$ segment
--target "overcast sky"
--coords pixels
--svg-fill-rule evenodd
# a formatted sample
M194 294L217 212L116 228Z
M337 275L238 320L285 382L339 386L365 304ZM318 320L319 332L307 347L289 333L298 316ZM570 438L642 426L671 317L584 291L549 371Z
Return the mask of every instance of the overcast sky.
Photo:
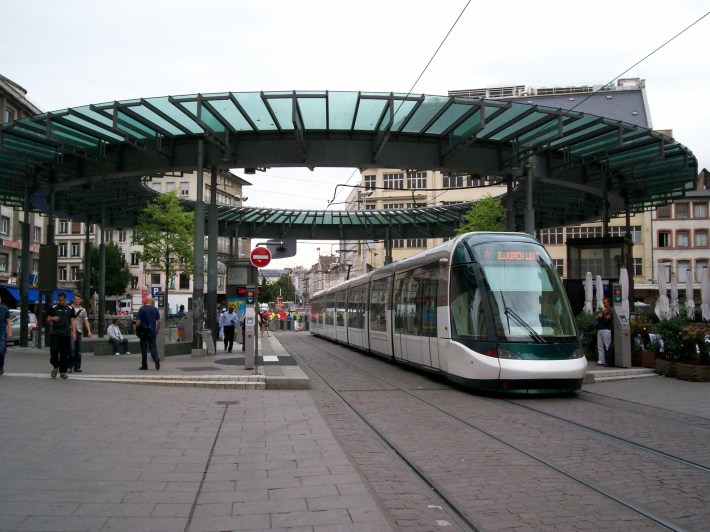
M26 88L32 102L45 111L140 97L235 91L314 90L409 92L469 0L426 2L418 0L363 0L348 2L317 0L169 0L126 0L110 3L93 0L0 0L3 22L0 34L0 73ZM620 76L645 78L653 128L673 130L674 136L696 154L700 168L710 167L710 144L707 133L710 122L710 55L707 44L710 15L629 71L625 71L710 10L710 2L698 0L600 0L585 3L554 0L539 2L511 0L504 2L471 2L412 93L446 94L448 90L485 87L502 83L537 87L606 83ZM337 183L357 181L352 169L273 169L247 177L250 182L247 205L303 209L326 209ZM316 246L329 255L336 243L300 245L298 258L272 262L273 267L310 266L317 258Z

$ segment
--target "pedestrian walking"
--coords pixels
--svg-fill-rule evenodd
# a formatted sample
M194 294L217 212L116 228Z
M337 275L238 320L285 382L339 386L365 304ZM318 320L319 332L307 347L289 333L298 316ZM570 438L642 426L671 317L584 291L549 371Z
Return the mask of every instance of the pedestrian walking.
M76 293L72 306L75 312L76 333L75 338L72 342L68 363L68 372L81 373L82 353L82 341L84 336L91 337L92 335L87 311L82 306L82 297Z
M114 355L119 356L119 347L123 347L123 354L127 355L131 354L128 349L129 346L127 338L123 337L120 328L118 318L113 318L112 323L107 329L108 339L109 343L113 346L114 351Z
M47 323L51 325L50 340L50 363L53 368L51 375L52 378L56 378L58 371L62 379L67 379L68 361L72 345L72 341L76 339L76 333L75 312L73 307L67 304L66 297L66 293L60 291L57 296L58 303L54 305L48 310L47 317Z
M154 300L152 296L146 296L143 306L139 309L135 323L140 341L141 354L142 356L140 370L147 370L147 353L149 348L153 359L156 371L160 369L160 364L157 346L157 336L160 331L160 314L158 310L154 305Z
M232 352L234 340L235 327L239 316L234 311L234 307L230 305L228 312L223 313L220 317L220 325L223 329L224 333L224 352Z
M0 297L0 375L4 375L4 364L7 347L7 341L12 339L12 326L10 313L8 307L3 304Z
M268 311L265 311L259 314L259 321L261 333L261 336L263 336L265 332L269 337L270 335L269 328L269 324Z
M612 324L613 312L611 308L611 300L607 297L603 297L603 307L597 315L596 318L598 357L597 366L607 366L609 361L606 360L606 351L608 351L611 345L612 335Z

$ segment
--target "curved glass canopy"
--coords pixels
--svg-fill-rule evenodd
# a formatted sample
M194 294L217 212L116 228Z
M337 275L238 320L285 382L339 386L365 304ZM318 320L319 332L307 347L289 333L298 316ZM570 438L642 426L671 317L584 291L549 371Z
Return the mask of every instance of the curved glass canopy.
M145 177L172 171L192 171L202 164L205 168L316 167L400 168L501 176L510 182L520 228L523 224L525 182L527 165L534 167L533 206L539 228L599 219L606 208L609 215L619 214L626 206L634 213L683 196L697 176L697 162L691 151L672 138L638 126L578 112L496 100L415 94L309 91L198 94L134 99L65 109L29 117L0 126L0 203L20 206L27 190L32 208L46 211L50 189L54 194L57 215L98 222L103 212L107 224L130 226L154 192L142 184ZM281 211L243 208L220 208L220 226L223 233L232 231L238 223L260 235L276 235L286 227L332 226L346 238L369 238L375 225L386 224L401 238L400 226L432 223L432 232L437 232L436 214L409 213L339 214L328 211ZM379 215L393 219L373 222ZM442 223L441 230L446 233L451 229Z

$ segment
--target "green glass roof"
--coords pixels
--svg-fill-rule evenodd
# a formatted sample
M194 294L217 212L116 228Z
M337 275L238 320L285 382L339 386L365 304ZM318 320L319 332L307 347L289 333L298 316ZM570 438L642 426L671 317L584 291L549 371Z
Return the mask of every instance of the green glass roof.
M103 210L109 224L130 225L154 192L141 184L142 177L173 171L191 171L197 167L197 141L205 141L204 167L245 168L290 166L426 169L481 175L512 176L516 200L524 196L524 169L533 154L538 168L533 195L538 228L600 218L605 200L612 215L619 213L627 202L631 211L640 211L683 196L698 175L694 154L674 139L637 126L578 112L505 101L431 95L363 92L288 91L202 94L133 99L58 110L0 125L0 203L20 206L27 186L33 209L46 210L50 184L54 185L57 214L96 221ZM228 232L227 221L257 228L258 223L282 227L306 224L339 228L354 227L365 233L382 222L383 211L370 215L318 211L275 211L241 208L220 210L221 227ZM422 223L425 213L389 213L391 227ZM522 228L524 201L516 201L516 215Z

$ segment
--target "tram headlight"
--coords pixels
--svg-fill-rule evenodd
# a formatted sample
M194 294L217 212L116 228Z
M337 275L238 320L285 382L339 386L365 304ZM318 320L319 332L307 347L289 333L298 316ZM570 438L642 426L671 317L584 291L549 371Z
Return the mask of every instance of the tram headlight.
M569 359L575 359L584 358L585 356L584 351L581 345L577 347L577 349L570 355Z

